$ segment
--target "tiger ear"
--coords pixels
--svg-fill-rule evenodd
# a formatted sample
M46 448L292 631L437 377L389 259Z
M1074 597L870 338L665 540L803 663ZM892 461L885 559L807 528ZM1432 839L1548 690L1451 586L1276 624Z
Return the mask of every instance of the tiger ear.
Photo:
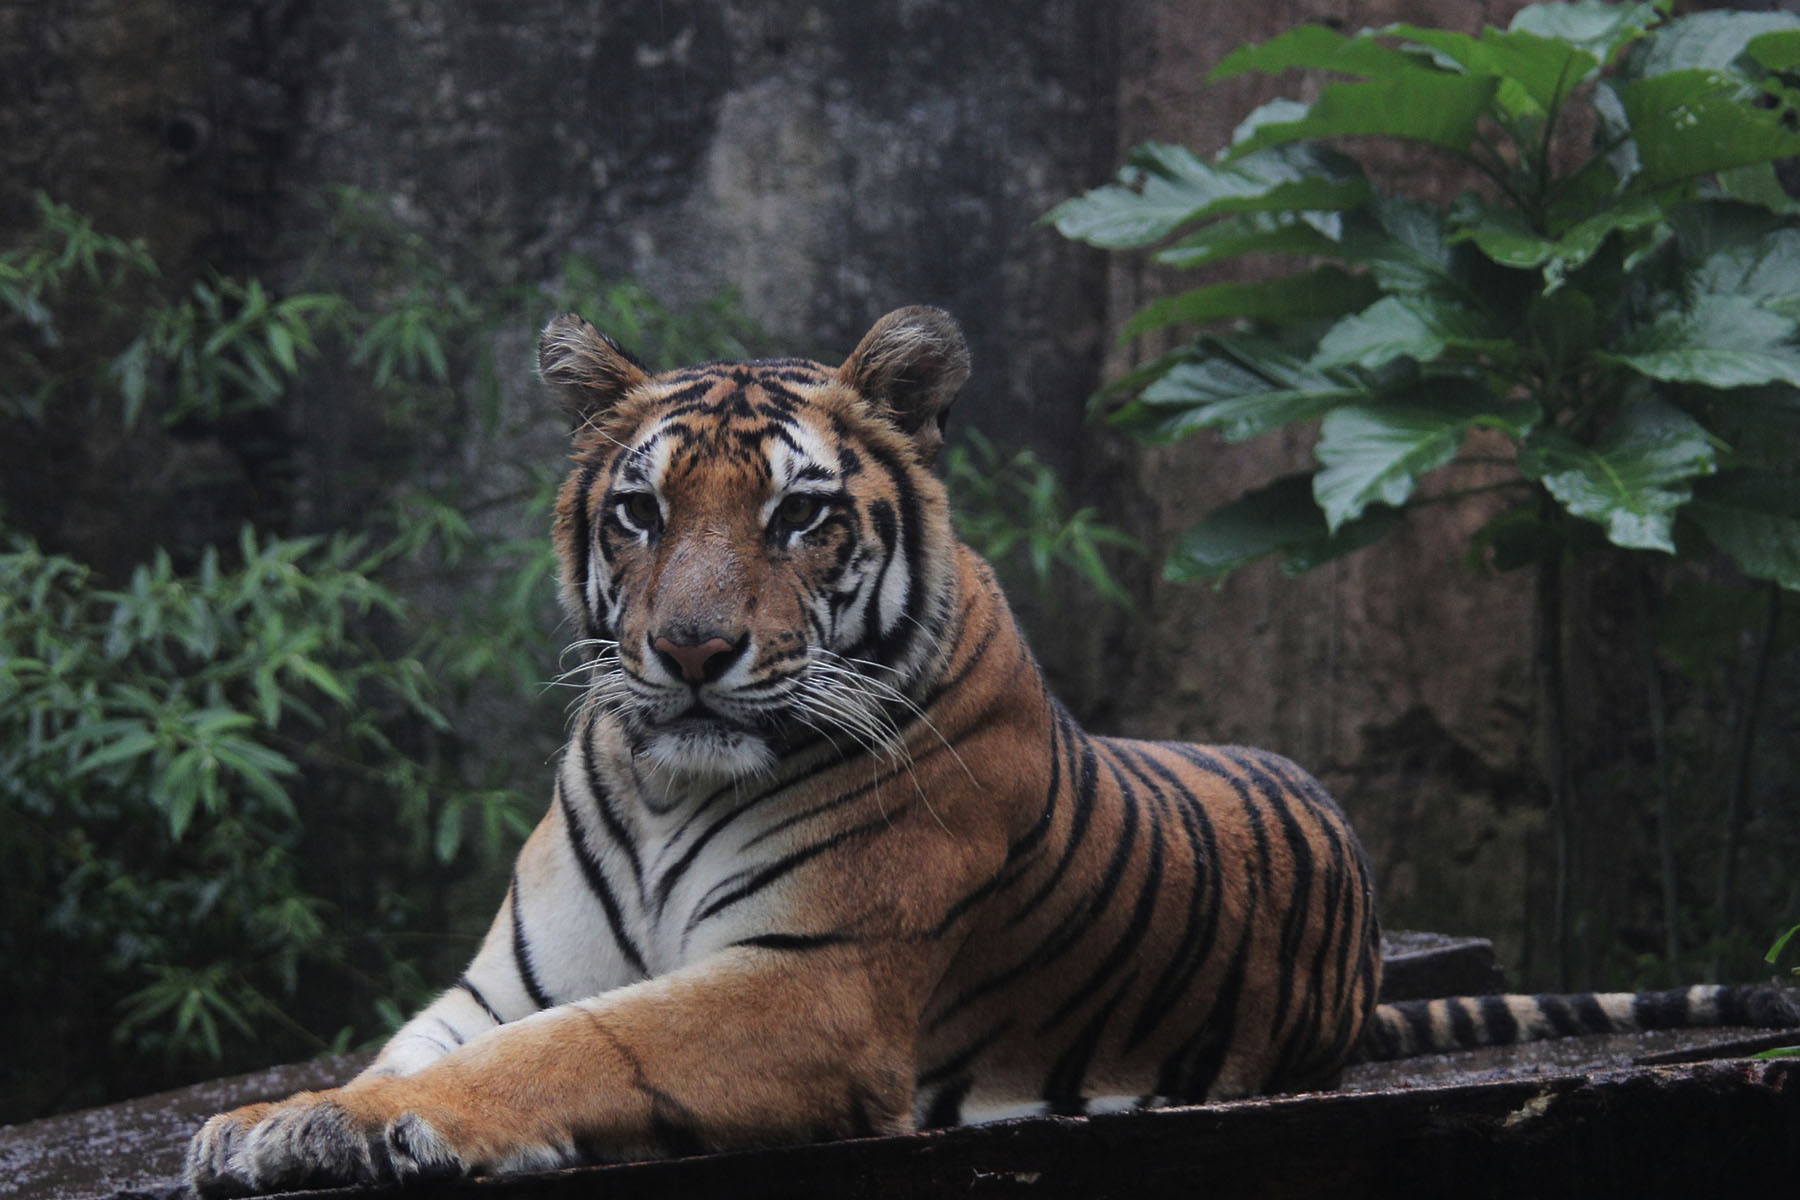
M943 445L943 430L952 401L970 373L970 355L961 330L948 313L934 307L916 306L891 312L876 323L839 369L839 378L884 415L895 421L913 440L922 461L929 466Z
M649 379L643 367L616 343L576 314L565 314L551 319L539 338L539 373L575 424L581 424L611 409L631 390Z

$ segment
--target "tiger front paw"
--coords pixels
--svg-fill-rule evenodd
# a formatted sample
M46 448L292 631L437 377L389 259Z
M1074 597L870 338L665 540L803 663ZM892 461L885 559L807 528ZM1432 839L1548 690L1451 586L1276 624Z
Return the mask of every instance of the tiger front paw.
M412 1111L391 1112L361 1096L343 1091L302 1093L280 1103L252 1105L212 1117L195 1135L188 1150L187 1179L198 1195L205 1198L242 1196L255 1193L358 1183L375 1183L466 1174L470 1166L426 1118Z

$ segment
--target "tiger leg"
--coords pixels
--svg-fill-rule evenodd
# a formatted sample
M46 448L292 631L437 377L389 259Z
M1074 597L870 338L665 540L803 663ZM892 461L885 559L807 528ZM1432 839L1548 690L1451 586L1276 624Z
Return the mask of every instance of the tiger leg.
M741 946L683 970L499 1027L410 1076L363 1077L344 1087L214 1117L194 1139L189 1179L202 1196L428 1176L550 1168L592 1157L593 1153L657 1155L909 1129L916 1012L893 997L909 993L858 960L797 963L791 954Z

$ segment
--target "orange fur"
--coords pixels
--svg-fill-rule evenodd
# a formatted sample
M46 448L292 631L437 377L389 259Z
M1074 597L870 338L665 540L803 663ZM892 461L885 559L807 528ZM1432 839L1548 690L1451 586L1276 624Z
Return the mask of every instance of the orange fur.
M1022 1111L1080 1111L1089 1102L1169 1103L1320 1084L1350 1056L1375 1001L1380 972L1372 891L1360 850L1339 811L1297 766L1261 752L1109 740L1084 734L1050 696L989 568L952 537L944 489L929 473L940 413L968 368L960 337L942 314L912 309L883 321L839 370L811 363L727 364L648 378L582 324L561 321L546 332L545 374L576 418L574 464L555 518L565 603L594 645L593 688L558 778L557 800L522 852L515 882L471 971L349 1086L215 1117L197 1137L189 1173L205 1194L325 1181L555 1165L594 1156L672 1153L879 1132ZM732 646L733 663L704 685L658 664L657 644ZM822 689L815 708L767 724L674 707L697 695L724 713L770 706L803 684ZM841 663L822 655L820 631L861 639ZM783 526L782 497L797 494L812 526ZM854 575L861 590L832 608L820 598ZM576 968L567 948L593 945L594 962ZM829 693L833 670L866 676Z

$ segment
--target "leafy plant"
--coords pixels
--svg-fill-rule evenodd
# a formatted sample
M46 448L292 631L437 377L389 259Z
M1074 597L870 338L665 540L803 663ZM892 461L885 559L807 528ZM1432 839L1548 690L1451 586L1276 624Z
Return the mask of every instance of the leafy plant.
M1747 577L1800 590L1800 218L1775 169L1800 150L1800 16L1708 12L1665 22L1667 3L1533 5L1479 36L1403 23L1347 35L1310 25L1228 55L1210 78L1305 69L1330 75L1311 104L1278 99L1250 113L1215 160L1169 144L1138 147L1115 182L1063 203L1047 217L1064 235L1110 250L1151 249L1164 267L1200 270L1256 253L1299 264L1273 279L1209 283L1146 306L1124 328L1132 338L1195 322L1213 327L1123 379L1113 422L1152 442L1210 429L1235 442L1316 420L1315 469L1273 481L1208 515L1181 537L1164 568L1171 579L1218 579L1271 554L1293 574L1379 541L1409 508L1493 491L1516 499L1478 534L1473 550L1492 568L1536 567L1541 629L1561 630L1560 574L1569 556L1604 552L1648 559L1716 551ZM1392 194L1335 140L1349 136L1397 139L1454 163L1481 183L1446 207ZM1563 739L1560 641L1547 636L1544 654L1550 784L1559 821L1559 936L1565 936L1570 779ZM1420 482L1441 473L1448 482L1423 498Z
M68 427L142 457L258 419L266 441L308 393L351 397L386 430L384 455L366 475L337 476L353 528L327 537L244 526L234 543L148 542L140 562L109 578L71 553L46 552L32 533L36 506L0 512L0 957L11 983L0 1024L39 1031L6 1059L0 1122L364 1041L392 1024L459 966L488 917L518 843L543 803L543 770L561 735L559 705L543 685L556 674L553 560L546 529L556 461L517 442L516 427L546 419L542 405L508 406L492 346L524 343L552 307L634 322L649 359L741 352L742 321L724 300L690 318L572 258L549 288L457 283L448 253L391 217L366 193L342 192L328 204L319 237L362 255L313 259L287 294L258 281L207 274L183 288L170 285L142 245L105 234L74 210L42 198L39 222L0 253L0 414L23 443L56 446ZM456 735L472 713L485 738Z
M1085 582L1106 600L1129 610L1131 599L1113 577L1100 551L1107 546L1142 554L1140 544L1099 518L1099 510L1088 505L1065 515L1063 491L1053 469L1027 447L1008 455L977 429L970 429L945 452L945 478L952 495L957 533L982 556L1003 569L1017 570L1021 561L1039 601L1051 601L1059 567Z

